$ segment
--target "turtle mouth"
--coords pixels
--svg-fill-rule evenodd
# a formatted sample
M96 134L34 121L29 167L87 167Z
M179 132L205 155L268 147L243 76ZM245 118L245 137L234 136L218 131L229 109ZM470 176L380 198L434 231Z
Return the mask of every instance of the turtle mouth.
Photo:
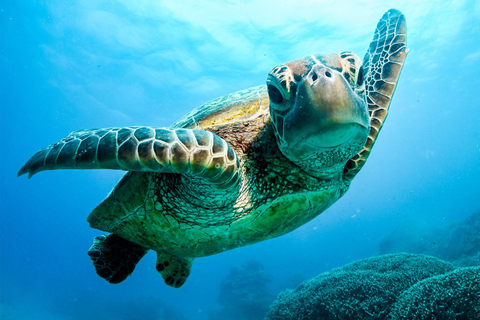
M363 124L358 122L354 122L346 124L333 124L326 127L320 128L316 131L306 133L300 136L300 138L291 146L291 150L297 155L303 155L297 158L302 158L306 157L313 152L319 152L317 151L336 149L348 145L359 145L363 146L365 143L369 128Z

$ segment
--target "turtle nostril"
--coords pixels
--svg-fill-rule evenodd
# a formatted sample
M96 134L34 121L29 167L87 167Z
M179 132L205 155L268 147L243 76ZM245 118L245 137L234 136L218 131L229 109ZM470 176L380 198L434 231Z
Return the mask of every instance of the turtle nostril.
M318 78L317 74L314 72L313 71L312 80L312 81L316 81Z
M332 74L327 70L325 73L325 75L326 77L331 78L332 76Z

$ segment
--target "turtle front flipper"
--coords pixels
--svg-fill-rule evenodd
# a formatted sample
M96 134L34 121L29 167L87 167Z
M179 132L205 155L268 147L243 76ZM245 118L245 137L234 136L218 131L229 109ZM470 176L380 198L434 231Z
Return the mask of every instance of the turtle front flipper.
M365 91L370 117L370 132L366 143L362 150L355 156L347 162L344 172L344 179L349 182L360 171L368 157L387 116L391 100L393 96L408 50L406 46L406 20L404 15L399 11L395 9L391 9L385 13L378 23L368 50L363 61L363 70Z
M157 255L156 269L162 276L166 284L172 287L177 288L181 287L185 282L189 276L192 264L194 259L190 258L179 257L169 254L162 252L158 252Z
M147 249L113 234L96 237L94 240L94 244L89 249L88 254L92 260L98 275L110 283L115 284L119 283L126 279L134 270L135 266L148 251Z
M213 133L208 131L193 129L172 129L145 127L124 127L120 128L96 129L73 132L63 139L37 152L19 171L18 175L28 173L30 177L40 171L60 169L115 169L129 171L144 171L170 173L191 174L205 179L221 188L226 188L239 181L239 161L235 152L226 141Z

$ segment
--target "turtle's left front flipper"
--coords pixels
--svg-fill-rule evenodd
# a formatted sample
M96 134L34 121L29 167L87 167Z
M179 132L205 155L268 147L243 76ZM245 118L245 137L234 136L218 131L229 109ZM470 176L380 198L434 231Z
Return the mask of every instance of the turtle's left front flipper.
M360 171L370 154L371 150L388 114L390 103L394 93L408 50L406 45L407 37L406 17L399 11L395 9L390 9L383 16L378 23L368 50L363 61L363 81L365 85L365 91L370 117L370 132L366 144L359 153L347 162L344 171L344 179L349 182Z
M37 152L19 171L18 175L28 173L30 177L39 171L61 169L113 169L129 171L147 171L151 172L189 174L205 179L220 188L226 188L238 182L239 178L239 161L235 152L227 142L212 132L194 129L172 129L145 127L125 127L121 128L96 129L73 132L65 138Z

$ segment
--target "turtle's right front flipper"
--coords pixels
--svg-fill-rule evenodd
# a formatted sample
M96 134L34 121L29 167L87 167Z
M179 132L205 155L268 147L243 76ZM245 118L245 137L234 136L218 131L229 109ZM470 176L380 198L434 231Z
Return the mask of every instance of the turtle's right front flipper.
M235 152L227 142L218 136L208 131L193 129L172 129L145 127L125 127L121 128L95 129L73 132L63 139L37 152L19 171L18 175L28 173L30 177L40 171L60 169L113 169L129 171L143 171L187 174L191 174L205 179L221 188L225 188L234 184L239 180L239 161Z

